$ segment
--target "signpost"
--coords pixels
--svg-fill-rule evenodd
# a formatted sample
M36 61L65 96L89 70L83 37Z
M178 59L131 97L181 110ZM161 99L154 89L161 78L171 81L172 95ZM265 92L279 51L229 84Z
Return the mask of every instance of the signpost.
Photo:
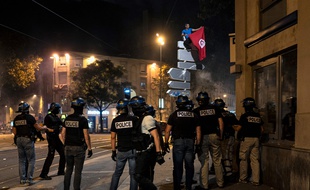
M194 62L194 60L192 56L191 52L189 52L185 49L178 49L177 54L177 59L180 60L185 61Z
M183 90L187 89L190 89L190 83L177 81L169 81L168 84L169 87L175 89L185 89Z
M190 91L188 90L182 90L170 89L166 92L171 96L175 96L174 97L181 95L191 96L190 95Z
M182 69L174 68L170 68L168 72L169 75L171 79L185 81L190 81L190 72L186 70Z
M177 64L178 68L186 69L191 70L197 70L197 65L196 63L188 62L178 62ZM205 66L201 64L202 69L201 67L202 70L203 68L204 70Z

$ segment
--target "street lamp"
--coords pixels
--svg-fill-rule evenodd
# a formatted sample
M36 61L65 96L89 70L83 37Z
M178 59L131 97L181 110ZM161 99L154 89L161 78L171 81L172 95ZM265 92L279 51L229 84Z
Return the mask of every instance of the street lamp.
M159 89L159 104L158 104L160 116L160 121L162 121L162 109L164 109L164 100L162 96L163 79L162 66L162 48L165 43L164 38L157 33L156 35L157 37L157 43L159 44L160 56L159 55L160 61L159 65L160 69L160 71L159 75L160 73Z

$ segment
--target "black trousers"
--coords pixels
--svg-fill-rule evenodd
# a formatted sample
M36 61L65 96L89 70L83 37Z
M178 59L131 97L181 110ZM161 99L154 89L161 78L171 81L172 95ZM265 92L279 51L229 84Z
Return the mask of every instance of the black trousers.
M186 38L186 39L183 44L184 44L185 48L188 49L192 49L191 44L192 42L190 38Z
M48 175L50 167L53 161L55 153L56 150L60 156L58 170L58 174L64 174L65 164L65 160L64 147L58 136L50 137L49 136L47 137L48 143L48 153L42 169L40 176L43 177Z
M136 154L136 165L135 176L134 174L135 180L139 183L139 187L144 190L157 190L157 187L152 183L154 164L153 166L154 161L152 162L153 156L152 151L150 150L144 152Z

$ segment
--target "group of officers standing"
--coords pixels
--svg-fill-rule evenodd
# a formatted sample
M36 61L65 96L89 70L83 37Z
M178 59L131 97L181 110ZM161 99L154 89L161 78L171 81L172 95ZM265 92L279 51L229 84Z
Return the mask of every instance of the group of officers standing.
M75 190L79 190L80 188L82 172L85 158L86 150L88 150L87 156L88 158L92 156L91 142L88 130L88 120L83 115L83 110L86 103L82 98L76 98L71 103L71 107L74 111L74 113L67 116L64 122L58 117L61 107L59 103L53 103L50 105L49 112L45 117L43 126L38 125L34 117L29 114L30 105L25 102L20 103L17 112L18 113L13 122L13 127L14 141L18 150L20 185L30 185L34 184L33 177L35 165L35 149L34 145L38 131L45 131L48 143L48 153L43 166L40 176L41 179L46 180L51 180L52 178L48 176L49 170L54 158L55 152L56 150L60 156L57 175L64 175L64 190L70 190L71 177L74 169L74 175L73 186Z
M130 189L157 189L153 183L154 175L154 169L156 162L160 164L164 163L164 155L171 150L169 144L172 144L173 166L173 184L174 190L178 190L182 189L183 165L185 165L185 188L188 190L192 189L194 170L194 162L196 153L200 163L201 163L198 189L209 189L209 155L214 166L217 186L221 189L225 184L225 176L237 175L239 183L246 183L250 182L256 186L260 184L260 166L259 139L263 131L263 122L257 110L254 98L246 98L242 101L245 112L238 121L235 115L225 110L225 102L221 99L217 99L211 104L209 94L205 92L199 92L196 98L199 106L194 109L194 103L186 96L181 95L177 97L176 104L177 110L170 115L165 130L165 137L163 142L161 131L158 126L158 122L154 119L155 113L153 106L147 105L144 98L140 96L136 96L129 100L123 99L119 100L116 107L120 115L115 118L112 122L111 131L112 159L116 162L116 167L112 178L110 190L116 190L125 165L128 159L130 178ZM251 176L248 170L248 160L251 164ZM240 148L236 151L236 144L239 144Z
M225 110L225 102L221 99L217 99L211 104L209 94L205 92L199 92L196 98L199 107L194 108L194 104L187 96L181 95L177 97L176 104L177 109L169 116L163 140L160 122L155 120L155 110L152 105L148 105L142 96L136 96L130 99L120 99L117 103L118 116L113 119L111 126L111 135L112 159L116 162L115 171L112 177L110 189L114 190L118 188L119 181L127 161L129 165L130 183L130 190L154 190L158 188L153 184L155 163L161 164L165 162L164 155L170 151L170 145L172 145L173 167L173 184L174 190L180 190L184 171L183 166L185 164L185 188L188 190L192 189L194 173L194 162L196 153L201 164L198 189L209 189L209 155L214 166L217 186L222 188L225 184L224 176L229 176L238 173L240 183L246 183L250 181L254 185L259 185L260 181L259 148L259 139L261 135L263 122L257 110L254 98L246 98L242 101L245 112L238 121L235 115ZM57 175L64 175L64 189L69 190L72 172L75 171L73 186L75 190L80 189L82 171L87 149L88 151L87 158L92 156L91 142L88 130L88 121L83 115L83 109L86 103L82 98L77 98L70 103L75 112L70 115L62 122L57 115L62 107L57 103L52 103L48 113L44 119L44 126L37 125L34 117L29 114L29 105L24 102L20 104L18 110L19 114L14 120L13 130L15 142L18 148L20 184L33 184L33 177L35 160L34 137L37 131L45 131L47 135L48 147L48 154L40 175L41 179L50 180L48 173L54 157L55 151L59 152L60 157ZM236 141L240 144L239 152L235 150ZM248 160L251 164L251 176L248 171Z

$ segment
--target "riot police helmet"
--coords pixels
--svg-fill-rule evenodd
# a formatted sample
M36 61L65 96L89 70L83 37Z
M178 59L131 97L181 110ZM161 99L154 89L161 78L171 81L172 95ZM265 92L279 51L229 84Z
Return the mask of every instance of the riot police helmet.
M134 114L139 116L145 113L147 104L146 105L145 99L141 96L135 96L131 98L128 105L132 108L132 111Z
M28 113L29 111L30 105L29 104L25 102L21 102L18 107L18 111L17 109L16 113Z
M222 100L224 99L215 99L214 101L214 105L219 108L222 109L224 109L225 105L226 105L224 101Z
M188 105L187 103L186 107L188 110L192 110L194 108L194 104L192 100L189 100Z
M150 115L154 117L155 117L156 112L155 108L151 105L147 105L146 108L146 115Z
M199 92L196 98L197 101L199 105L204 105L209 103L210 98L207 92Z
M73 109L78 108L85 108L83 107L87 104L86 103L83 98L79 98L81 97L74 99L71 103L71 108L75 108Z
M256 106L256 104L254 99L250 97L245 98L242 102L243 104L244 109L245 108L255 108Z
M53 102L52 104L51 102L50 108L47 110L54 114L59 114L60 113L61 105L58 103Z
M123 99L119 99L117 102L116 108L118 111L118 113L123 112L121 113L126 113L128 112L128 108L127 108L129 101L128 99L124 98Z
M176 102L177 108L185 108L189 105L190 101L188 97L189 96L183 95L179 95L177 98Z

